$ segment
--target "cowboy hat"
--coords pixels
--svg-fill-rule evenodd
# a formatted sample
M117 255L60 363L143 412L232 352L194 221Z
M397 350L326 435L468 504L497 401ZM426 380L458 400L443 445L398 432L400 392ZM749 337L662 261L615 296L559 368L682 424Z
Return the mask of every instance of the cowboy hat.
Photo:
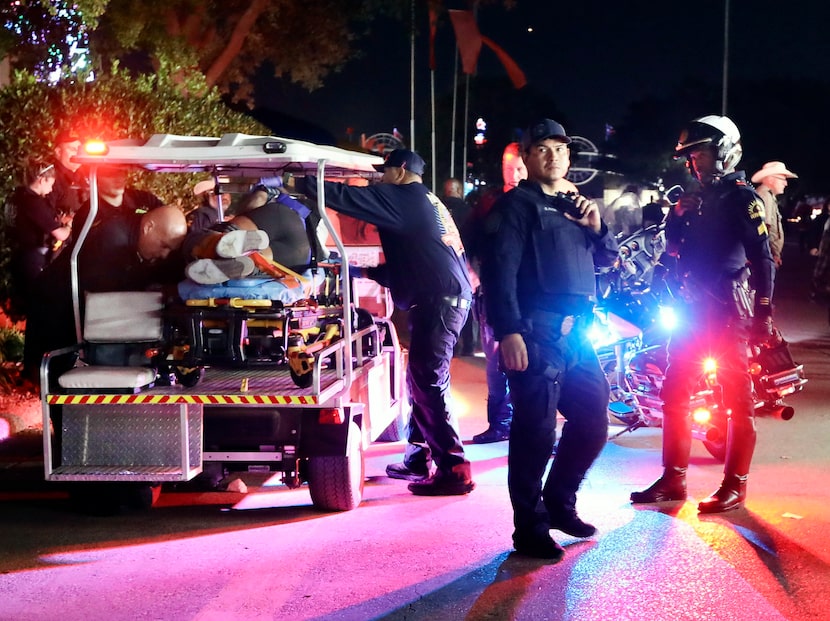
M788 170L785 166L783 162L777 161L771 161L764 164L762 168L751 176L751 181L754 183L759 183L765 178L772 175L785 177L786 178L798 178L798 175Z

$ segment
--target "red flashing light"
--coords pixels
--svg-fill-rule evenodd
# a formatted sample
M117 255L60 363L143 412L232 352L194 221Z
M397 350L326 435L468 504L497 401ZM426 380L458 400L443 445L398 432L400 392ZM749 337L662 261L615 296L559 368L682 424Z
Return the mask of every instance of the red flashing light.
M108 146L104 141L100 140L88 140L83 146L84 152L88 155L95 155L102 156L108 154Z

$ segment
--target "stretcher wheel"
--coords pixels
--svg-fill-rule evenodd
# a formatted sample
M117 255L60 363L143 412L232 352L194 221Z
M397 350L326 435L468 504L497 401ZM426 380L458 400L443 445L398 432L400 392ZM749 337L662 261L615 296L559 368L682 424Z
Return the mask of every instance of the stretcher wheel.
M194 387L200 381L203 376L204 371L202 367L197 367L193 368L187 367L178 367L174 367L174 373L178 384L188 388Z
M290 371L290 375L296 386L300 388L307 388L311 386L313 382L313 371L309 371L305 373L299 374L292 368Z

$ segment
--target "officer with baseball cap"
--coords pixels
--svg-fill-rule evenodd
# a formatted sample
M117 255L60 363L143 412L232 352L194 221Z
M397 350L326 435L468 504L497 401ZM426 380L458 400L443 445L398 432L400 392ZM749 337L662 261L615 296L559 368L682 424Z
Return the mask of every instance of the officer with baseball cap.
M415 495L462 495L474 490L470 464L449 411L450 362L458 335L465 322L471 305L472 293L464 251L459 232L446 206L421 182L426 164L419 154L407 149L395 149L377 169L383 173L380 183L364 187L356 187L334 182L325 182L326 205L334 210L375 225L378 230L385 259L381 266L365 269L366 276L388 287L397 307L407 311L411 338L407 379L412 405L407 447L403 462L389 465L386 470L389 477L409 480L409 490ZM310 176L298 182L298 189L317 200L317 179ZM430 474L431 461L437 466L435 472Z
M502 363L509 377L513 408L508 461L508 486L514 513L513 544L519 554L558 562L565 552L550 536L549 529L557 529L576 537L591 537L597 529L579 518L575 508L576 494L584 477L607 441L609 386L587 334L592 320L595 297L594 266L611 266L619 253L617 243L600 217L597 203L575 193L562 194L573 187L566 177L570 165L569 138L561 124L546 118L530 125L521 138L522 154L529 176L497 201L484 223L488 234L483 253L481 273L488 319L499 342ZM555 443L557 410L566 418L556 455L543 487L542 478Z

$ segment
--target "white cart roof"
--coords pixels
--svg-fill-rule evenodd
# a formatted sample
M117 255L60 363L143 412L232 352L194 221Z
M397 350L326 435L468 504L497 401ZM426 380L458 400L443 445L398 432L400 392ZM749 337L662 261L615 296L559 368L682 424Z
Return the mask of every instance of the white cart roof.
M299 140L269 136L257 136L236 133L223 135L221 138L155 134L144 145L128 140L106 142L106 153L99 155L90 154L82 148L73 161L88 165L125 165L138 166L151 171L192 173L201 172L222 173L228 175L263 177L291 173L296 175L317 174L319 163L324 163L326 177L349 176L379 176L373 165L384 163L382 157L329 146L323 146Z

